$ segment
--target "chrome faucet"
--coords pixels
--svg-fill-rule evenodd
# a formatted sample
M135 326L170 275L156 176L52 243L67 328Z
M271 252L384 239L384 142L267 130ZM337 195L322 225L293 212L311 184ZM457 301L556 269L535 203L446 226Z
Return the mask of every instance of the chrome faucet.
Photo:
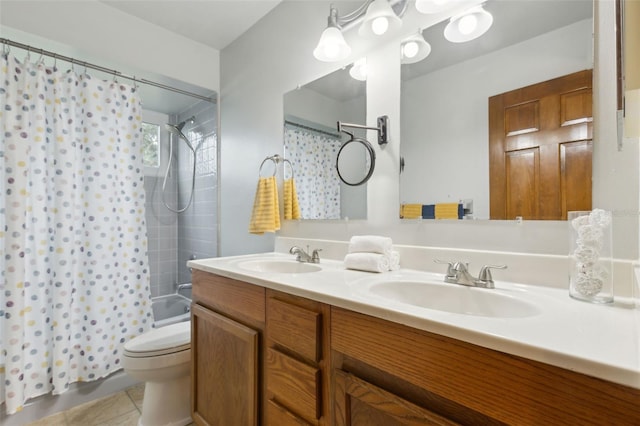
M188 289L192 289L192 283L184 283L177 286L177 292Z
M311 263L320 263L319 252L323 250L319 249L314 249L311 255L309 254L303 249L297 246L292 246L289 251L290 254L296 255L296 259L298 262ZM307 251L310 249L307 245Z
M436 259L435 258L434 263L444 264L448 264L447 272L444 279L445 282L474 287L486 288L491 289L495 288L490 269L506 269L507 265L484 265L481 269L478 277L476 278L471 275L468 269L468 264L463 262L449 262Z

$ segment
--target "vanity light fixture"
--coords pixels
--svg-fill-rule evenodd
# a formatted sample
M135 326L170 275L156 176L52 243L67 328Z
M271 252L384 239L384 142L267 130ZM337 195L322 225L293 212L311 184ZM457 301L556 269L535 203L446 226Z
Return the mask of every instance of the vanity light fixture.
M314 57L321 61L328 62L339 61L347 58L351 54L351 49L345 40L338 22L338 12L336 8L331 5L327 28L323 32L317 45L313 52Z
M456 43L460 43L469 41L479 37L485 33L491 26L493 22L493 16L480 5L479 5L451 18L444 31L444 35L447 40Z
M368 7L362 23L359 29L359 34L362 36L380 36L390 31L394 31L400 28L402 24L400 17L393 10L388 0L374 0Z
M359 32L360 36L377 36L397 29L403 24L401 20L408 8L409 0L366 0L356 10L344 16L340 17L337 9L331 4L327 27L323 32L318 44L313 52L315 58L322 61L329 62L340 61L348 58L352 50L346 42L342 33L342 29L361 21ZM489 29L493 22L493 17L481 4L451 18L444 31L445 39L455 43L460 43L472 40L479 37ZM401 43L402 63L415 63L427 57L431 51L431 47L421 35L408 38ZM429 14L442 12L462 0L416 0L416 8L419 12Z
M350 76L355 79L361 81L366 81L367 77L367 72L366 57L358 60L352 65L349 71Z
M424 38L420 29L417 33L403 40L401 44L401 64L410 64L419 62L426 58L431 53L431 46Z
M351 51L342 34L341 30L345 27L355 24L358 20L362 22L358 33L363 36L377 36L398 29L402 23L401 18L408 8L408 0L366 0L356 10L344 16L339 16L336 8L331 4L327 28L323 31L318 44L313 53L316 59L327 62L339 61L347 58Z

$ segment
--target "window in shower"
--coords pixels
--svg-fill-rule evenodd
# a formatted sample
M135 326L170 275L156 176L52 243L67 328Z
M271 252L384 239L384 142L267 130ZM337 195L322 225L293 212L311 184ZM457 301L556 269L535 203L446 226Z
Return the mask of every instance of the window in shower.
M160 142L160 126L157 124L142 122L143 146L143 162L145 167L156 168L160 167L160 152L159 148Z

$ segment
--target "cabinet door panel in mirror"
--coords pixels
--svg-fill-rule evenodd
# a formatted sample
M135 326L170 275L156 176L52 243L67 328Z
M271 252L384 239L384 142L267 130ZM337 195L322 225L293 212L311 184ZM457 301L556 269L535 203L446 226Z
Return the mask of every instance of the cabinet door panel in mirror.
M336 121L365 124L366 120L366 83L352 78L347 69L341 69L284 94L284 157L292 162L295 182L301 213L301 219L366 219L366 184L356 187L348 186L340 181L336 168L337 156L341 146L348 140L348 135L337 134ZM365 131L355 131L356 136L365 137Z
M533 0L515 2L488 2L484 7L495 16L492 28L480 38L467 43L456 44L446 42L442 35L445 22L429 28L423 32L425 39L432 44L432 54L422 62L402 65L401 120L401 155L405 160L405 168L400 179L400 203L429 205L465 201L465 207L473 206L466 218L490 219L489 116L489 97L587 69L593 68L592 34L593 30L593 6L590 0L540 2ZM523 106L509 124L523 131L534 121L526 112L535 114L535 110Z

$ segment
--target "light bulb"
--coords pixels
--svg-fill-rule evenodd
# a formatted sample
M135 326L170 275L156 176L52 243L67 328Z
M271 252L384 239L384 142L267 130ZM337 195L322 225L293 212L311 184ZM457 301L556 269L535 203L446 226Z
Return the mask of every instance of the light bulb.
M366 81L367 73L366 58L361 58L354 63L349 72L352 78L362 81Z
M402 50L404 57L408 58L412 58L415 57L419 50L419 48L418 44L414 41L409 41L403 45L403 50Z
M475 31L478 23L477 17L473 14L463 16L458 23L458 28L461 34L468 35Z
M340 30L336 27L328 27L323 32L319 42L313 54L316 59L329 62L345 59L349 56L351 50L345 41Z
M339 52L339 48L336 44L332 43L327 43L327 44L323 46L323 51L325 56L331 60L334 59L338 56Z
M385 33L388 29L389 27L389 23L387 18L385 17L379 17L374 19L371 25L372 32L377 35L381 35Z

